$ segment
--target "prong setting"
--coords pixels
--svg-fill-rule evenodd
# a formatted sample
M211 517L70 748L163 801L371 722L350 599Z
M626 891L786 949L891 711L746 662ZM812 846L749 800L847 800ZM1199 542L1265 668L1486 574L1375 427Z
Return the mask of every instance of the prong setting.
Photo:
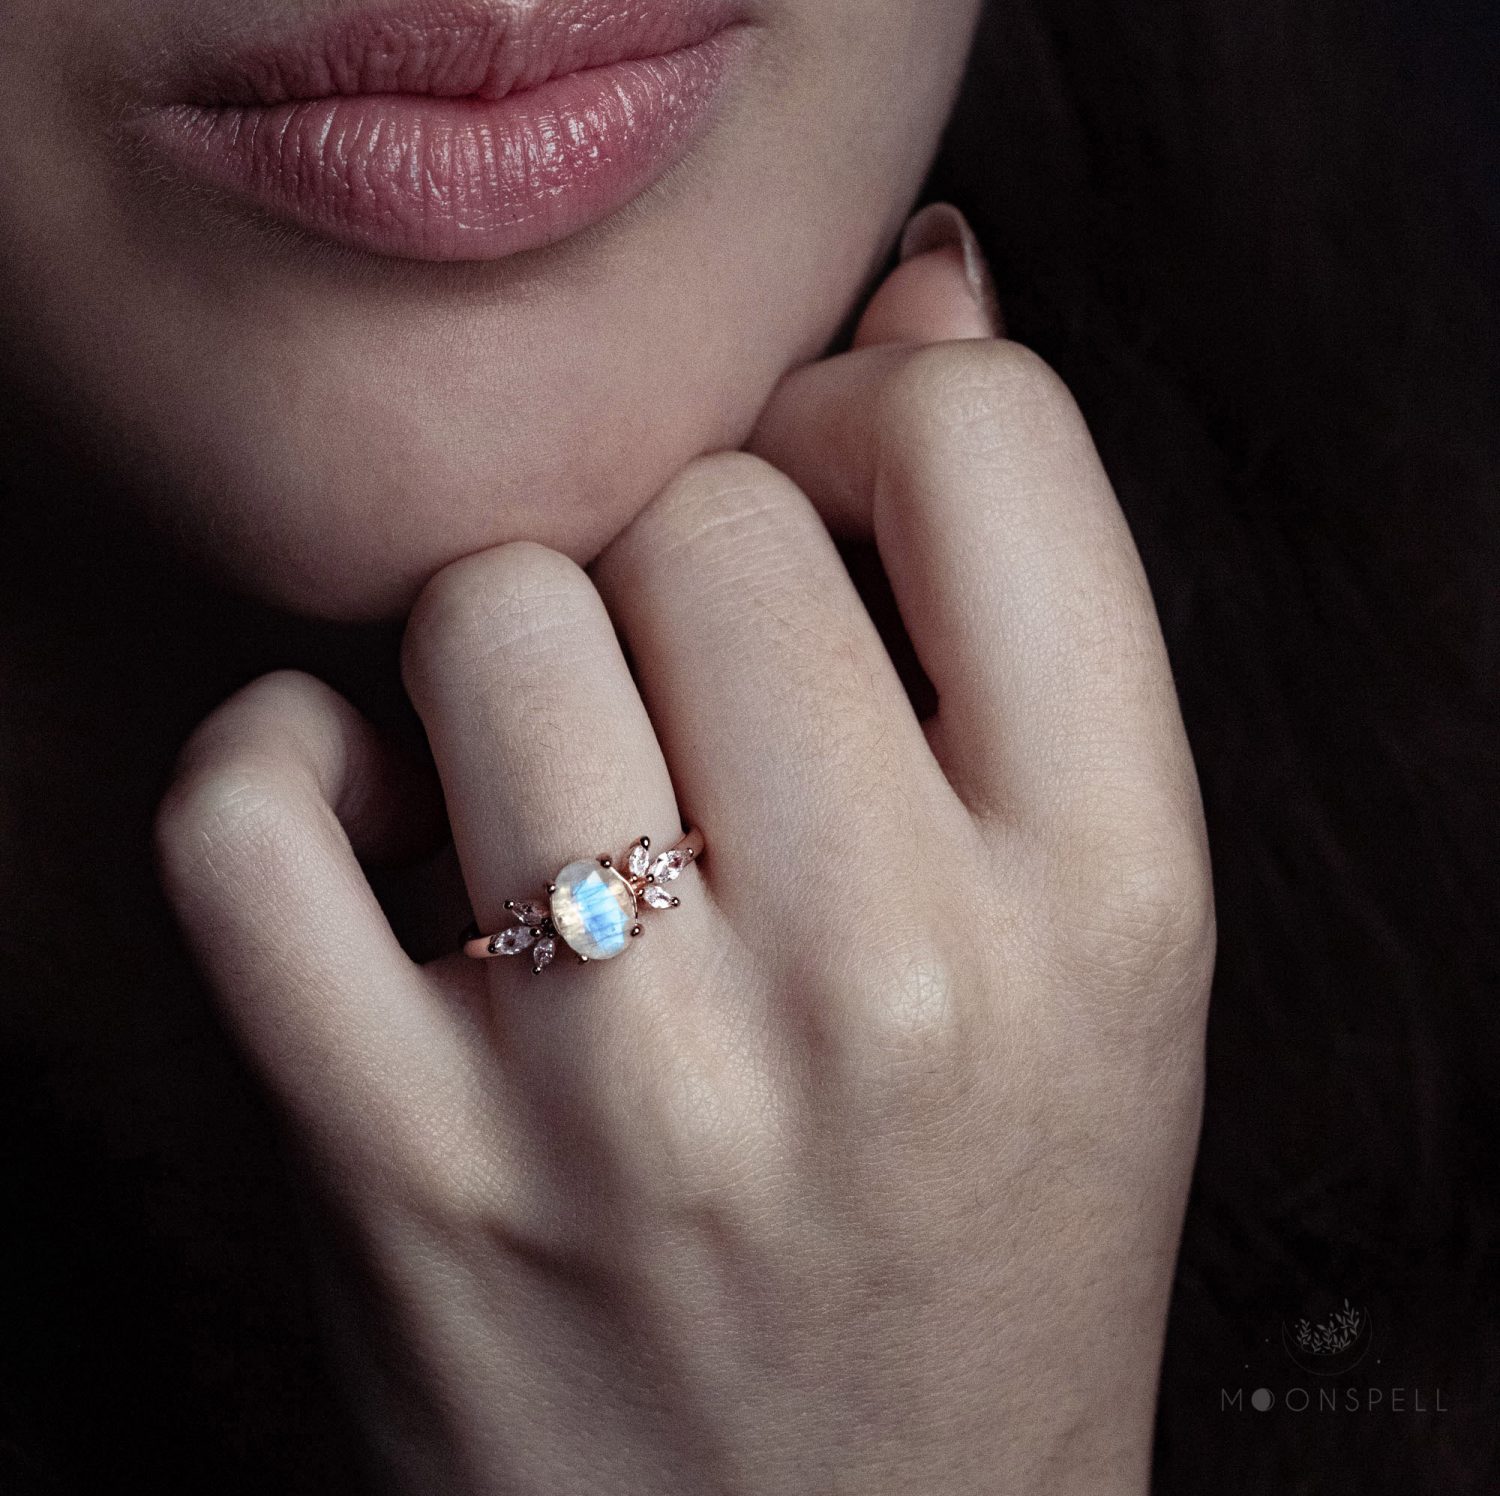
M567 945L581 965L613 958L645 934L645 926L636 916L643 908L660 911L680 908L682 901L666 888L700 855L702 840L696 831L664 852L654 852L651 838L641 835L619 861L607 855L567 865L547 887L545 900L505 900L503 907L513 923L488 938L475 931L465 948L470 957L501 958L526 954L533 974L539 977Z

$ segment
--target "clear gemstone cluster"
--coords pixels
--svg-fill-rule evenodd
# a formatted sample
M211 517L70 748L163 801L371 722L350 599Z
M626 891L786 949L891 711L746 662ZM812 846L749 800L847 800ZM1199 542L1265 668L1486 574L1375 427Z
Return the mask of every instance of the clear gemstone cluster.
M668 889L692 859L690 852L677 848L652 855L650 839L642 836L628 851L623 872L608 858L576 862L563 869L548 891L549 906L515 900L505 906L516 922L490 939L489 950L495 956L530 956L537 975L555 960L561 943L571 948L583 961L608 960L622 953L643 930L636 918L640 903L657 910L677 908L681 902Z

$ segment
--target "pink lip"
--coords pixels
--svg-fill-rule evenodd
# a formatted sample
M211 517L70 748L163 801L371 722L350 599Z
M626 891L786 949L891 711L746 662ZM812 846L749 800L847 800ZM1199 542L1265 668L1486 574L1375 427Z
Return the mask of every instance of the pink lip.
M741 16L724 0L553 0L521 9L443 8L373 13L290 43L272 41L208 63L182 84L178 98L146 116L146 136L185 171L311 233L375 254L432 261L488 260L546 246L603 220L645 190L691 147L708 123L745 36Z

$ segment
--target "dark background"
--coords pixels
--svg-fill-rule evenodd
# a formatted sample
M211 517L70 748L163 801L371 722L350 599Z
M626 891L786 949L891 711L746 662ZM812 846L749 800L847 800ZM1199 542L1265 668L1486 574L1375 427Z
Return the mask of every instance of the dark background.
M1011 332L1052 361L1082 403L1140 541L1161 607L1208 804L1221 923L1206 1123L1171 1321L1161 1400L1157 1485L1162 1492L1487 1492L1500 1489L1500 1178L1494 1163L1500 1059L1496 826L1497 319L1494 70L1500 39L1494 7L1408 1L1021 0L995 9L932 189L968 209L992 254ZM161 968L166 915L140 886L158 770L94 741L87 764L7 751L21 838L86 838L105 798L127 833L101 842L77 914L110 930L85 993L58 952L63 930L41 916L0 954L0 1496L121 1490L342 1496L366 1489L337 1396L320 1361L305 1228L272 1122L185 968ZM186 731L234 682L234 659L197 693L156 699L143 660L169 678L203 641L181 637L179 597L100 656L98 678ZM1370 1348L1353 1371L1319 1380L1282 1349L1282 1325L1323 1318L1346 1300L1370 1317ZM78 542L98 563L42 600L6 565L7 607L108 608L98 591L113 537L101 531ZM1339 1388L1339 1412L1317 1408L1319 1382ZM1281 1406L1293 1387L1312 1390L1308 1412ZM1270 1412L1250 1409L1254 1388L1277 1394ZM308 662L290 625L286 653Z

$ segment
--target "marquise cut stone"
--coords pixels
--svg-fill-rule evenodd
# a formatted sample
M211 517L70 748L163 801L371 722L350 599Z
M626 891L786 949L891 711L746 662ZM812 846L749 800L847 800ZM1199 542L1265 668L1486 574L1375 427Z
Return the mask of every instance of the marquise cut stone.
M535 931L525 925L517 925L504 930L492 939L490 949L497 955L511 956L520 954L532 946L536 938Z
M658 883L666 883L675 880L687 865L688 857L684 851L673 849L660 854L651 865L650 872Z
M576 953L590 960L606 960L620 955L628 946L637 911L636 898L625 878L616 870L591 860L572 863L557 875L551 901L552 922L558 934Z

